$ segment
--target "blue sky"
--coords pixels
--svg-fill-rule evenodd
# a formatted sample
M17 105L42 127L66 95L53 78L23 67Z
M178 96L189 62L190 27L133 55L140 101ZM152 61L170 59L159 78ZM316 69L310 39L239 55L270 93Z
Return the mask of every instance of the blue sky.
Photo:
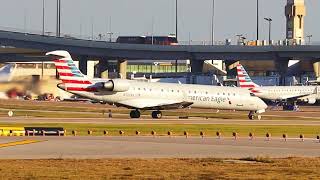
M61 31L65 34L73 34L87 36L91 36L92 23L94 26L94 34L96 35L100 33L105 34L109 29L109 20L111 16L112 24L111 31L116 34L113 36L124 35L146 35L152 33L152 18L154 22L154 34L161 35L167 35L175 32L175 0L62 0L62 26ZM234 40L236 34L243 34L249 39L255 39L256 34L255 5L256 0L215 0L216 4L215 19L215 39L223 41L226 37ZM213 0L179 0L179 40L188 40L190 33L191 40L198 41L210 40L211 4ZM1 16L0 27L10 27L14 28L41 31L42 27L42 0L1 0L0 15ZM262 18L269 17L273 18L272 29L272 35L273 39L285 39L285 22L284 7L287 0L260 0L260 34L261 39L267 39L268 29L267 23ZM306 0L307 10L307 15L305 19L305 28L306 34L313 34L313 41L320 41L319 26L318 19L320 16L320 0ZM46 6L46 31L55 32L56 0L45 0Z

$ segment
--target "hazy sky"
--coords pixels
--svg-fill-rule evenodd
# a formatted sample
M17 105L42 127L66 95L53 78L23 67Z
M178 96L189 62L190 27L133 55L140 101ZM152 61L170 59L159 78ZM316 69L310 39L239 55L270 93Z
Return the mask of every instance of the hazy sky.
M175 0L62 0L62 25L61 29L62 33L80 35L80 31L83 36L91 36L92 22L94 25L94 34L105 33L109 30L109 19L112 18L112 23L111 31L115 33L115 36L122 35L144 35L151 34L152 30L152 19L154 19L154 34L159 35L167 35L175 32ZM256 34L255 5L256 0L215 0L216 4L215 19L215 40L223 40L227 38L235 39L235 34L243 34L249 39L255 39ZM210 34L212 6L212 0L179 0L179 40L188 40L190 35L191 39L197 41L210 40ZM42 27L42 0L0 0L1 4L0 9L0 17L1 15L0 27L10 27L14 28L41 31ZM272 35L273 39L285 39L285 22L284 7L287 0L260 0L260 39L267 39L268 24L262 18L269 17L273 18L272 29ZM320 41L319 25L320 11L320 0L306 0L307 10L307 15L305 18L305 30L306 34L313 34L313 41ZM55 32L56 4L56 0L45 0L46 16L46 23L45 30Z

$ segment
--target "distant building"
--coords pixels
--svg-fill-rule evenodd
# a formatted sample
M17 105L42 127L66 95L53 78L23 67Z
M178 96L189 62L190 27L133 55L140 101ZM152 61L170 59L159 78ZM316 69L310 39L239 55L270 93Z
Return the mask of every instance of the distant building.
M304 18L306 15L306 9L304 0L287 0L287 4L285 8L285 13L287 21L286 24L286 38L294 43L298 44L302 44L304 41Z

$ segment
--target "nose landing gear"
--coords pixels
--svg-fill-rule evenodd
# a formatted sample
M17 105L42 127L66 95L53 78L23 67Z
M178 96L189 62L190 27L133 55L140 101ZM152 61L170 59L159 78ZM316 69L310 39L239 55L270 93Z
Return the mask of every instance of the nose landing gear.
M153 111L151 115L153 119L161 119L162 117L162 112L160 111Z
M250 111L248 115L248 117L250 120L254 120L255 116L256 116L258 120L261 120L262 117L261 114L257 113L253 111Z

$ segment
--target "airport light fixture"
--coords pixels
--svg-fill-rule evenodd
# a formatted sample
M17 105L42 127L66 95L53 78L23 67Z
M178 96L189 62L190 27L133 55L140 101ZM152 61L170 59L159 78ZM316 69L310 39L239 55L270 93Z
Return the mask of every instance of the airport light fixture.
M238 43L237 44L239 45L241 40L243 36L243 34L237 34L236 37L238 37Z
M311 45L311 37L312 39L313 35L308 35L306 36L308 39L308 45Z
M111 32L107 32L107 35L109 35L109 42L112 42L112 35L115 33Z
M61 31L61 0L57 0L57 15L56 30L56 36L59 37L60 37Z
M211 26L211 45L214 45L214 22L215 8L215 0L212 0L212 11Z
M46 35L45 34L45 0L42 0L42 36Z
M271 43L271 25L272 19L270 18L264 18L267 22L268 20L269 26L269 46Z
M259 38L259 0L256 0L256 39L258 42Z
M176 33L175 34L177 41L178 39L178 0L175 1L175 6L176 10L175 14L176 18L175 16L176 22L175 21L176 25L175 23L176 28L175 26Z

